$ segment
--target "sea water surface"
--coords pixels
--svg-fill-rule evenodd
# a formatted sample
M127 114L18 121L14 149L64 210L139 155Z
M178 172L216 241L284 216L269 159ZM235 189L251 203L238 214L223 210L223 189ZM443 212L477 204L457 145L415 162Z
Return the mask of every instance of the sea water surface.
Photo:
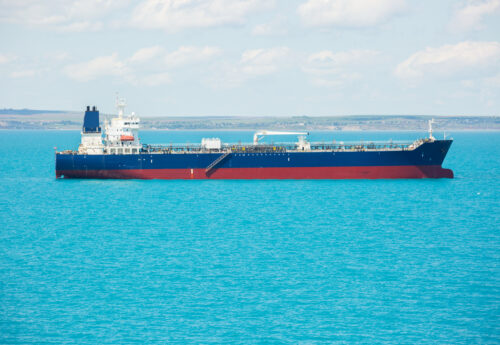
M80 138L78 131L0 131L0 344L100 344L191 343L352 344L500 344L500 132L452 133L455 140L443 165L454 170L456 179L426 180L257 181L55 180L53 148L76 149ZM200 142L202 137L221 137L225 142L252 141L251 132L145 132L140 135L144 143ZM314 132L312 140L413 140L426 134L415 132L376 132L340 133Z

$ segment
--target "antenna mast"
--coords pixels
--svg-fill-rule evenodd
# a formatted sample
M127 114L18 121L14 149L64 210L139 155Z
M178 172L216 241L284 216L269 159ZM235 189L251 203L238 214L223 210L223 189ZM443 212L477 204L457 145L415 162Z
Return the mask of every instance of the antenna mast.
M432 124L435 123L434 119L432 119L428 121L429 130L428 128L429 134L429 139L434 140L435 140L434 136L433 135L433 131Z
M118 110L118 117L121 119L123 116L126 105L125 99L122 98L120 99L117 94L116 99L116 106Z

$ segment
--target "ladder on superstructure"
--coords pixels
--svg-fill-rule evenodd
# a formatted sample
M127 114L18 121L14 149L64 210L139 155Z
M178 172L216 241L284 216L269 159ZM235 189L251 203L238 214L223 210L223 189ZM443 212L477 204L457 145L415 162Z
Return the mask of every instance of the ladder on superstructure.
M212 171L225 159L232 154L230 153L232 152L226 152L220 156L209 165L205 170L205 172L207 175Z

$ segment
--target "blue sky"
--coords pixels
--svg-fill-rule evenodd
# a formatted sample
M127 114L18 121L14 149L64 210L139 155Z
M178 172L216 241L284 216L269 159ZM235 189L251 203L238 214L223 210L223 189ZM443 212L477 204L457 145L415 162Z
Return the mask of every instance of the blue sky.
M102 111L113 112L116 92L127 99L128 109L142 116L225 115L265 116L387 114L500 115L500 0L431 1L389 0L86 0L0 1L0 72L2 79L0 90L0 107L79 110L88 104L97 105Z

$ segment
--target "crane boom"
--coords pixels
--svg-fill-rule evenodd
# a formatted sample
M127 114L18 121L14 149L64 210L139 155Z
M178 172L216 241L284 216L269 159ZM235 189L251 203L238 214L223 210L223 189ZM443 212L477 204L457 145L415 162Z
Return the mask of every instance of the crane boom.
M309 135L309 133L307 132L300 132L280 131L270 131L262 130L264 131L259 131L254 134L254 136L253 140L255 145L257 145L260 139L261 140L264 136L273 135Z

